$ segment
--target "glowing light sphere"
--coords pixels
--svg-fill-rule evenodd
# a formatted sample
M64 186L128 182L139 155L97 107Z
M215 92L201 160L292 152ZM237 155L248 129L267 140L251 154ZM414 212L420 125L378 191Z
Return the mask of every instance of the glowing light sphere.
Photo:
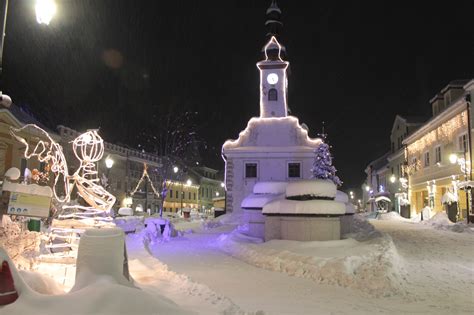
M179 168L176 166L173 167L173 172L176 173L179 171Z
M40 24L44 24L49 25L50 22L56 13L57 9L56 4L53 0L37 0L36 3L35 7L37 22Z
M396 182L396 178L395 175L391 175L390 180L391 183L395 183Z
M456 163L458 159L457 155L455 153L452 153L451 155L450 153L449 160L451 164L456 164Z
M106 166L108 169L112 168L114 164L114 160L109 156L108 156L105 161Z
M192 184L192 180L190 179L189 179L186 181L186 185L189 186L193 185Z

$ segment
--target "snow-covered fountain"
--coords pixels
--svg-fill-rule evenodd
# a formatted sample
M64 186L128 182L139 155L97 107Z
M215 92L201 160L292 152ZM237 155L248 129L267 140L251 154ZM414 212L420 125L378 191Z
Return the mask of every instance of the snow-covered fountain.
M315 179L315 180L298 181L289 183L286 189L285 198L274 200L266 204L263 208L262 213L265 217L265 231L264 235L265 241L275 239L279 239L303 241L314 241L335 240L340 239L341 233L341 217L345 215L346 211L346 204L335 200L337 192L336 185L330 180Z

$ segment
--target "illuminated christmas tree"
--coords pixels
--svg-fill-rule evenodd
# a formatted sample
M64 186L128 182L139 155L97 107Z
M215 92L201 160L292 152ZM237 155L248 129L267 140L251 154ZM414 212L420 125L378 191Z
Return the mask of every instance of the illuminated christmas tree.
M336 168L332 164L332 157L330 152L330 148L328 144L323 141L315 150L315 158L313 163L313 167L311 170L313 174L313 178L320 179L330 179L338 186L342 185L342 182L336 174Z

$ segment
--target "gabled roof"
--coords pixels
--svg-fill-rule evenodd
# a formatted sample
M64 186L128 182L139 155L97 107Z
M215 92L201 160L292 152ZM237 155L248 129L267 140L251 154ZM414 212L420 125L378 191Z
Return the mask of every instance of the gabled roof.
M393 134L395 128L397 124L397 122L401 122L408 126L413 126L420 125L426 121L427 119L426 117L422 116L402 116L397 114L395 118L394 122L392 126L391 133Z

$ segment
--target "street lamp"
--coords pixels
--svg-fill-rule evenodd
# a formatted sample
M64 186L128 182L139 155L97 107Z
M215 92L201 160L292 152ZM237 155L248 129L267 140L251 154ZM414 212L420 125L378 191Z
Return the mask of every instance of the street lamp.
M179 170L180 169L176 166L173 167L173 172L176 174Z
M54 0L37 0L35 7L36 15L38 23L43 24L49 24L56 12L56 5ZM2 75L3 65L3 57L4 43L6 32L6 25L8 10L8 5L9 1L5 0L4 5L3 16L3 20L0 38L0 76ZM7 95L3 95L0 89L0 104L8 107L12 104L11 98Z
M40 24L50 25L49 24L55 14L57 10L54 0L37 0L36 3L35 7L37 22Z
M449 160L451 164L456 164L458 160L458 158L457 154L453 153L451 155L450 153Z
M393 183L397 182L396 181L396 176L392 174L390 178L390 182Z
M110 169L113 167L114 161L110 156L107 156L106 160L105 158L105 163L107 170L106 176L107 178L107 187L105 188L109 188L110 186L110 178L109 180Z
M369 192L370 191L370 187L371 186L367 185L365 187L366 192Z

